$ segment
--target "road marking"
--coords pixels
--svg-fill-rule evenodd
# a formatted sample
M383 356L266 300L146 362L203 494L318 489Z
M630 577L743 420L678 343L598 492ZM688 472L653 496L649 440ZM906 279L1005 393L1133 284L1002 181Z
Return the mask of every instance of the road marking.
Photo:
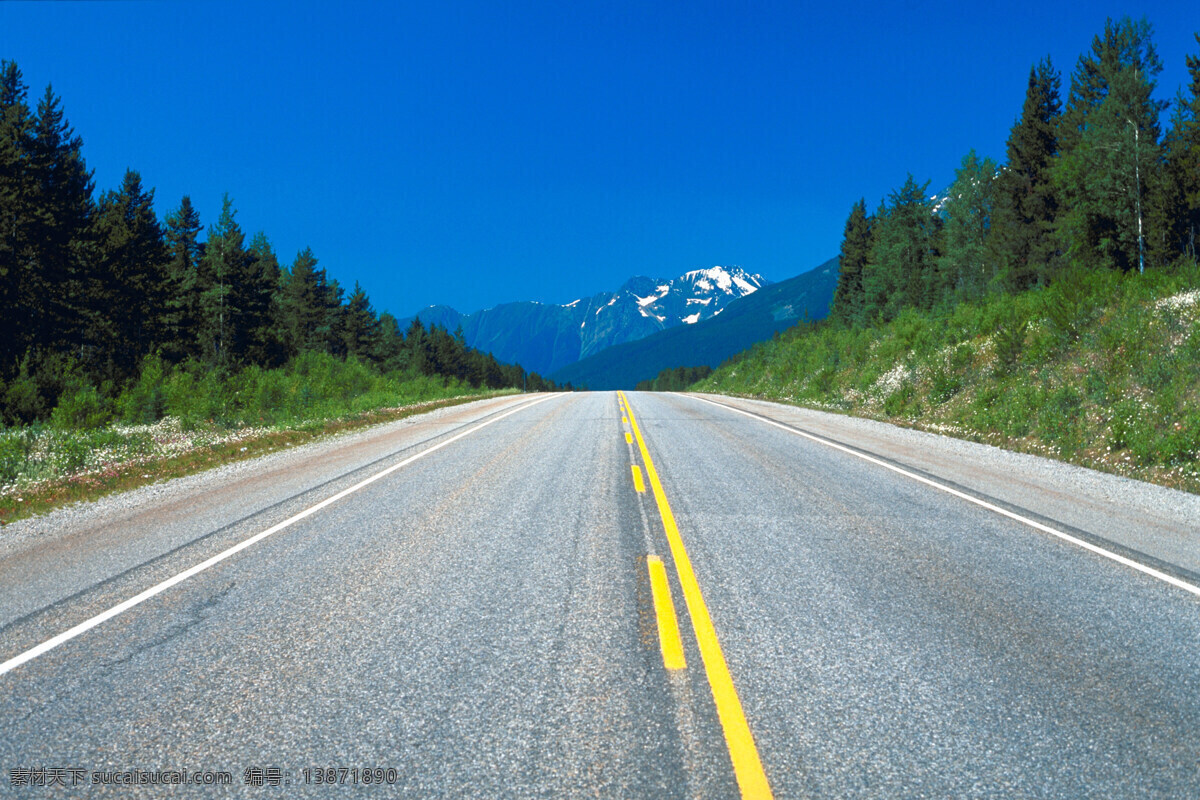
M647 560L658 629L661 651L665 668L669 670L678 670L687 667L675 610L664 564L658 555L650 555Z
M625 439L627 444L632 444L633 441L631 433L627 431L626 433L625 431Z
M243 550L390 474L452 443L475 433L509 416L557 396L549 395L513 409L430 447L322 501L172 577L167 579L0 664L0 676L64 643L71 640L147 600L225 560Z
M628 417L624 417L624 415L622 419L623 424L628 424L629 422Z
M637 465L631 465L632 472L635 489L639 493L644 493L646 489L641 471Z
M625 401L631 425L659 511L697 641L741 794L743 798L769 798L773 796L747 721L706 605L671 509L651 457L626 396Z
M1058 538L1191 593L1200 597L1200 587L1046 525L917 474L819 436L799 430L759 415L734 407L703 398L689 395L693 399L700 400L718 407L741 414L885 468L897 473Z

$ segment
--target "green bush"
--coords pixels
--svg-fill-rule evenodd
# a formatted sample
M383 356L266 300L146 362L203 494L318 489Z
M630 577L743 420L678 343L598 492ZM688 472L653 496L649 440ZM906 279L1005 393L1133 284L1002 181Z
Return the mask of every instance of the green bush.
M131 424L147 424L156 422L166 414L166 393L164 387L166 376L166 367L159 356L148 356L143 360L138 380L125 389L117 398L116 407L122 420Z
M101 427L111 421L113 414L111 404L95 387L88 384L77 384L61 395L58 403L51 415L51 425L61 430L83 430Z

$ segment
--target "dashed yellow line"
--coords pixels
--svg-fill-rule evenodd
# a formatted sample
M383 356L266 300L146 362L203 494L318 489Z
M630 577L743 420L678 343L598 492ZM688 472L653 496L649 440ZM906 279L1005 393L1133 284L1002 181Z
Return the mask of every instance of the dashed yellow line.
M637 465L631 465L633 479L635 490L639 493L644 493L646 488L641 471Z
M631 445L633 441L631 433L627 431L625 434L626 443Z
M655 610L661 651L665 668L669 670L685 669L686 665L677 619L664 564L658 555L649 555L647 561Z
M772 792L710 616L664 490L627 398L620 393L654 494L704 665L741 794L743 798L773 798Z

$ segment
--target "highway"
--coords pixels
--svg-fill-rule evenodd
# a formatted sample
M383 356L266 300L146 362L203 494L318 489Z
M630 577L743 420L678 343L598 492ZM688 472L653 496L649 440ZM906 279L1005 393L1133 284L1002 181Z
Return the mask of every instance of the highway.
M782 406L725 398L629 392L515 396L474 403L143 492L124 502L79 509L0 530L0 797L375 797L1200 798L1200 498L964 443ZM171 769L218 783L165 788L147 781Z

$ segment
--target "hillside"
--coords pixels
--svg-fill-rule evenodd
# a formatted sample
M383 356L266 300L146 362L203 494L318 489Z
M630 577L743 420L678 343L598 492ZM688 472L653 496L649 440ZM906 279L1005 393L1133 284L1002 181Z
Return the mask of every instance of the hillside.
M553 373L556 381L597 390L634 387L639 381L654 378L661 370L674 367L707 365L713 367L757 342L769 339L777 332L793 326L803 318L818 320L826 316L837 280L837 259L832 259L796 277L768 286L729 304L722 313L708 320L667 330L634 342L614 346Z
M760 344L692 389L764 398L875 418L1050 457L1200 493L1200 269L1193 264L1174 272L1067 274L1048 289L994 296L941 312L906 309L894 321L878 327L851 327L838 323L799 327L775 341Z

